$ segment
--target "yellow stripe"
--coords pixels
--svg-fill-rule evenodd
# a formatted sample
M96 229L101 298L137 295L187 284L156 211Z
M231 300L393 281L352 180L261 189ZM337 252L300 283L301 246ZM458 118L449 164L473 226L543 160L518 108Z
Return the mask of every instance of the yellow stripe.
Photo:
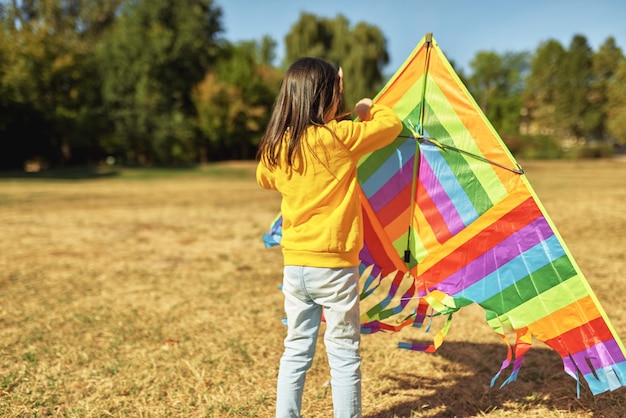
M516 307L505 314L508 318L513 328L516 329L525 327L542 319L565 307L574 301L578 301L590 295L584 285L585 280L581 275L577 275L571 278ZM559 320L564 321L564 317ZM577 317L580 317L580 313Z

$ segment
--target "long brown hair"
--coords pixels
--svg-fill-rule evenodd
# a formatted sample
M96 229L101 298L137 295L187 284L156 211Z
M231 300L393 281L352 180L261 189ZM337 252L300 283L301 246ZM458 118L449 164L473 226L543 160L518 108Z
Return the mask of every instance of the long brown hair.
M285 163L289 166L293 166L296 156L300 151L302 145L301 140L307 128L312 125L322 126L337 115L341 102L341 78L337 69L323 59L308 57L302 57L293 62L287 70L285 75L264 135L259 146L257 157L271 168L279 166L283 138L288 135L288 146ZM337 106L334 114L328 115L335 105Z

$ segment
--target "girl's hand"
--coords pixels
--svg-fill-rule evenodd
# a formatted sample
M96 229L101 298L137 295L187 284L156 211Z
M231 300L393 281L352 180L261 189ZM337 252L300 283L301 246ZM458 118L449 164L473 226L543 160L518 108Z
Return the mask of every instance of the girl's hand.
M370 110L373 104L372 100L368 98L362 98L355 106L354 111L358 116L361 120L366 121L371 119Z

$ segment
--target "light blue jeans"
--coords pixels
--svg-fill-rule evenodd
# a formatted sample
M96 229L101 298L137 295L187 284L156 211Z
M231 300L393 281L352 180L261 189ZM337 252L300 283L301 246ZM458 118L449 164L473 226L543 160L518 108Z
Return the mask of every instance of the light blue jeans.
M288 418L300 417L303 391L307 371L311 366L314 355L321 319L323 311L326 324L324 340L331 372L332 398L335 418L350 418L361 417L361 375L359 302L358 281L358 268L322 268L295 266L285 266L283 284L284 301L288 330L284 343L285 349L280 361L277 390L276 418Z

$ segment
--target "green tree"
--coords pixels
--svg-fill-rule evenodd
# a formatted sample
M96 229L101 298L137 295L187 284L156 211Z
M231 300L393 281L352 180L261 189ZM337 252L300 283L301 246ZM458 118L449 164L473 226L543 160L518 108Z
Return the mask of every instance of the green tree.
M340 15L333 19L325 18L319 18L312 14L302 13L298 21L292 27L286 38L286 59L288 63L301 56L311 56L323 58L334 64L343 68L344 76L344 96L348 109L361 98L373 96L380 88L383 81L383 69L389 60L386 48L386 41L381 31L377 27L360 22L351 30L349 22L344 16Z
M613 37L608 37L593 56L592 67L592 80L590 88L590 95L589 99L590 109L593 119L589 122L591 123L592 137L596 139L605 139L609 136L607 123L608 115L612 108L609 104L609 90L613 88L619 88L616 82L616 73L620 64L625 59L621 49L617 46Z
M594 129L595 122L598 118L596 114L602 109L592 110L589 100L591 89L593 52L584 36L575 34L571 42L564 59L561 63L559 68L560 82L558 94L559 99L556 105L555 111L570 137L579 140L589 138Z
M526 116L524 133L559 136L563 131L555 110L560 98L560 92L564 83L561 78L560 66L565 59L566 52L562 45L556 40L548 40L539 46L532 57L530 72L526 79L523 97Z
M103 94L107 110L114 123L116 141L111 141L111 152L116 151L122 154L129 163L186 163L194 161L197 157L195 143L197 134L194 128L192 92L193 87L204 78L206 72L214 63L219 49L217 35L221 30L221 10L213 4L213 0L183 0L172 2L165 0L138 0L129 2L117 20L114 30L99 44L98 55L103 82Z
M53 164L73 162L77 150L84 154L93 148L92 135L82 134L92 130L95 119L98 83L93 80L95 65L91 58L91 52L98 35L104 30L115 14L119 0L113 0L105 4L100 0L75 0L21 1L15 0L8 4L3 4L1 16L3 37L0 45L5 65L0 77L5 109L3 126L8 149L18 150L12 158L15 165L20 165L25 158L40 157ZM33 125L41 126L45 132L38 131Z
M626 60L622 59L620 61L613 80L610 87L607 92L607 130L610 136L614 138L618 142L622 144L626 144Z
M501 56L494 52L482 52L478 53L470 64L474 74L467 80L468 88L485 114L497 130L503 134L517 134L519 130L522 104L521 93L524 86L524 79L529 67L529 53L506 53Z
M201 161L221 159L246 159L254 156L254 148L258 142L265 126L282 76L281 72L268 65L269 58L274 54L269 37L265 38L260 45L254 42L244 42L226 47L214 70L207 73L203 81L195 87L192 95L198 116L198 125L203 135L204 140L200 140Z
M352 31L350 38L350 48L345 60L344 68L347 104L351 107L357 101L363 97L373 97L380 89L384 80L382 68L389 62L389 58L386 48L386 41L381 31L376 27L362 23L358 23Z
M275 40L268 36L264 36L258 49L259 51L259 58L262 65L268 66L272 66L276 57L276 48L277 44Z

